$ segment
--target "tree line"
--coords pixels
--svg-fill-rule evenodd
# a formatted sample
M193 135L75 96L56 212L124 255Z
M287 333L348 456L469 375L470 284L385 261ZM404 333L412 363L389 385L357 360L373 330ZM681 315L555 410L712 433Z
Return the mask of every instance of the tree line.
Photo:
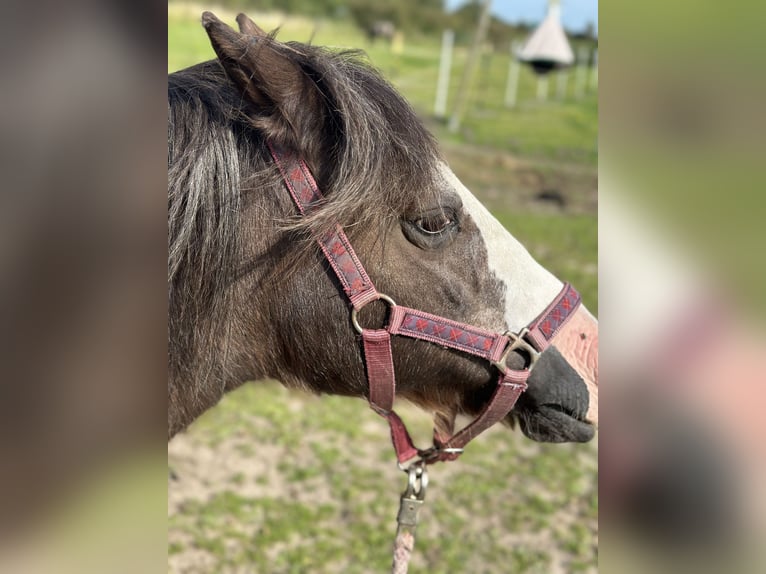
M363 30L368 31L378 22L391 22L397 30L409 35L413 34L431 36L441 35L442 31L449 28L455 31L457 43L469 43L479 18L481 7L479 0L470 0L453 12L445 12L442 0L234 0L221 0L223 4L236 9L266 11L274 10L311 17L326 17L336 19L350 19ZM534 27L533 23L521 23L511 24L492 16L487 32L487 40L496 50L507 50L511 41L525 38ZM594 42L592 25L582 31L574 31L574 38Z

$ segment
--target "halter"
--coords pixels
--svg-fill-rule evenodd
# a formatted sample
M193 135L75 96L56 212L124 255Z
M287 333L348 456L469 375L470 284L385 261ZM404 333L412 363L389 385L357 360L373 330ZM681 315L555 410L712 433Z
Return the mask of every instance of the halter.
M368 381L368 397L371 408L389 422L392 442L400 468L408 461L416 460L409 468L423 469L425 465L440 461L454 460L462 453L466 444L492 425L506 417L527 385L527 380L538 358L581 303L580 294L567 282L551 304L528 326L517 333L497 333L399 305L390 297L377 291L340 225L336 226L316 241L338 279L351 306L351 324L361 336ZM433 446L423 450L416 448L402 420L393 410L395 394L395 380L391 344L391 335L419 339L481 358L490 363L498 372L498 382L491 398L474 420L457 433L445 437L435 427ZM290 151L268 141L268 146L290 194L301 214L305 215L323 197L305 162ZM381 329L367 329L360 325L358 317L359 310L376 299L389 306L388 323ZM527 355L527 367L518 371L507 366L506 358L515 350Z

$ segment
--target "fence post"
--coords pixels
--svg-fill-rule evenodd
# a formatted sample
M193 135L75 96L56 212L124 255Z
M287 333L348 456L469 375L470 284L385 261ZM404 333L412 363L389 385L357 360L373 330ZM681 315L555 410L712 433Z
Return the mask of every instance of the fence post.
M504 102L505 106L510 108L516 106L520 69L520 64L516 58L516 54L522 44L518 41L512 41L510 53L511 53Z
M560 100L565 100L567 95L568 79L568 72L565 68L558 71L557 86L557 98Z
M593 59L591 79L591 89L597 92L598 86L598 50L596 49L593 53Z
M434 112L436 116L442 118L446 116L447 103L454 39L454 32L450 29L446 29L443 33L439 72L437 83L436 97L434 107Z
M537 93L537 97L539 101L546 101L548 93L548 83L549 85L548 75L539 75L538 78Z
M575 95L578 99L582 99L585 93L587 77L586 79L588 60L588 54L587 47L581 45L578 51L576 78Z
M491 0L482 0L481 15L476 30L471 48L466 62L460 87L458 92L454 110L448 124L449 131L453 133L457 133L468 103L475 72L484 40L490 20L490 14Z

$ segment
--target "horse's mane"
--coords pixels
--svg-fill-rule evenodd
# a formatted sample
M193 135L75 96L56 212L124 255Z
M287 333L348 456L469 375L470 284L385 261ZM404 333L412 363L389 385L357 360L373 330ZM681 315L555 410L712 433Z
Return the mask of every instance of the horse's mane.
M258 189L260 194L283 194L282 184L267 149L264 135L250 123L244 112L243 97L226 75L220 63L214 59L168 76L168 205L169 245L168 276L172 316L174 303L181 307L174 311L199 317L198 312L212 313L211 319L224 319L228 307L220 292L222 277L231 272L241 251L241 209L244 191ZM391 220L435 194L433 175L438 153L436 143L406 101L355 51L335 51L297 43L279 44L270 36L259 41L272 42L288 52L318 88L325 103L329 133L315 135L331 143L322 167L326 172L321 184L327 200L307 218L280 223L314 236L336 223L346 226Z

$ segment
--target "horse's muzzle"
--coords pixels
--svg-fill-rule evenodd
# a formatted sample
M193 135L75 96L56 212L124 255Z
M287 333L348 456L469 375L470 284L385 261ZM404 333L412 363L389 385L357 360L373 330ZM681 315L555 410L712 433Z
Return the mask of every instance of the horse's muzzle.
M586 309L580 308L565 327L553 338L551 346L542 354L529 379L527 391L520 398L513 413L525 435L534 440L545 442L586 442L593 438L598 420L598 330L597 323Z

